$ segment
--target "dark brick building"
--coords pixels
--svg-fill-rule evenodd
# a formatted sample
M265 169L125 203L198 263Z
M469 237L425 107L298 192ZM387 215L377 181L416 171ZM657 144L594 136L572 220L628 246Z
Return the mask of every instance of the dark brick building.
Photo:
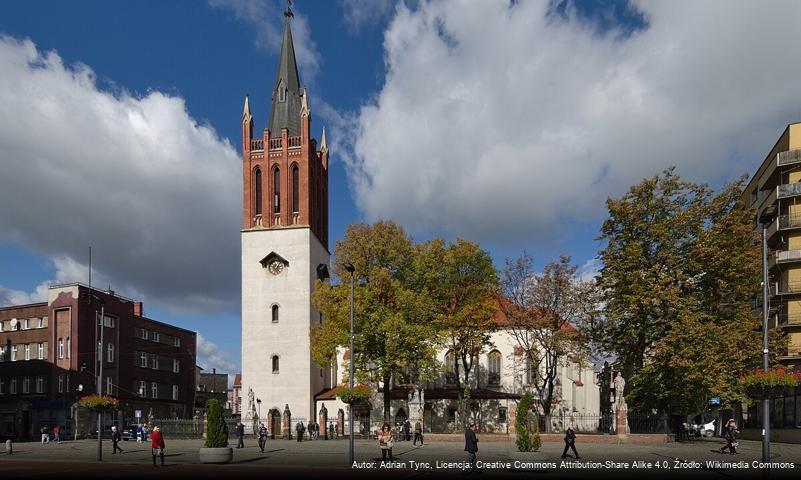
M101 393L120 398L120 410L104 422L125 425L135 421L137 414L144 418L152 410L154 417L191 417L195 390L196 333L144 317L142 303L75 283L50 287L48 302L0 308L0 438L35 439L41 426L61 425L69 436L96 428L88 424L89 416L75 407L75 402L80 396L97 392L98 350L102 361ZM105 309L101 345L100 319L101 306Z

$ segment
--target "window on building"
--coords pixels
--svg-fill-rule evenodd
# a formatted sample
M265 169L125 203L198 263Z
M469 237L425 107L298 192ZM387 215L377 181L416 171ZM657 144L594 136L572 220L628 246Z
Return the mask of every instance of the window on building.
M172 388L172 399L175 400L179 400L179 389L177 385L173 385Z
M507 421L507 408L503 407L499 407L498 412L498 422L501 423L506 423Z
M157 354L153 354L152 357L152 369L159 369L159 358Z
M537 380L537 364L533 358L528 357L526 361L525 383L528 385L532 385L536 384Z
M279 321L279 306L277 305L272 305L271 310L272 318L272 322L274 323L278 323Z
M71 358L71 338L69 337L67 337L66 342L66 356L67 358Z
M17 392L17 379L16 377L12 377L10 381L10 394L16 394Z
M58 379L58 393L63 393L64 387L64 376L63 374L59 374Z
M30 382L30 377L26 376L23 378L22 393L26 394L30 393L30 386L31 380Z
M452 351L448 351L445 356L446 379L446 383L453 384L451 383L456 383L456 354Z
M4 323L6 322L0 321L0 331L1 333L4 329Z
M500 385L501 369L501 353L496 350L492 350L488 355L487 361L488 379L488 385Z
M299 169L297 165L294 165L291 172L292 176L292 212L295 213L299 212Z
M24 360L30 360L30 344L24 344Z
M59 359L65 358L64 357L64 341L61 337L58 340L57 346L58 344L58 350L57 355Z
M274 213L280 213L280 169L276 167L273 171L273 194L274 200L273 204L274 208Z
M40 359L40 360L45 358L44 355L44 343L40 342L39 341L37 348L37 358Z
M30 324L29 319L25 318L27 319L23 319L23 328L24 330L28 330L30 328Z
M36 393L44 393L44 377L40 375L36 377Z
M151 332L151 340L154 342L160 342L160 333L158 332Z
M108 343L107 346L107 360L110 364L114 362L114 346L112 343Z
M148 340L148 331L145 329L140 329L140 338L145 339L143 340Z
M103 323L104 327L113 328L115 328L115 318L107 315L103 317L105 318ZM100 312L96 313L96 322L98 326L100 323Z
M262 176L260 168L256 168L254 172L254 191L255 215L262 215Z
M107 377L106 380L106 394L109 395L113 395L113 388L112 377Z
M138 394L143 397L146 396L147 388L147 386L145 381L140 381L139 389Z
M180 338L178 337L174 337L174 346L176 347L180 347L181 345Z
M279 373L279 366L280 368L279 361L279 356L277 355L273 355L272 358L272 373Z
M11 361L17 361L17 345L12 345L11 350Z
M173 373L179 373L180 371L180 361L177 359L173 359Z
M447 412L448 416L447 416L449 424L450 423L455 423L456 421L456 415L457 409L453 407L449 407Z
M6 347L4 346L0 346L0 361L6 361Z
M148 362L147 353L145 352L140 352L140 367L146 368L148 366Z
M20 328L20 322L15 319L12 319L12 330L14 331L18 331Z
M158 385L156 382L152 382L151 385L151 398L157 398L158 396Z
M44 322L44 317L39 317L38 320L37 324L37 328L43 328L45 327Z

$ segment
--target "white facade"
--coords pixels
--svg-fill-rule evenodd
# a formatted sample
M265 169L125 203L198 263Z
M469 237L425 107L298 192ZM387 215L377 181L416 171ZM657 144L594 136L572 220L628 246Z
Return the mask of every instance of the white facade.
M498 392L497 398L486 397L476 401L477 419L481 430L486 432L507 433L513 410L517 408L517 400L505 397L521 395L529 390L537 396L529 384L526 360L512 335L507 331L501 330L492 334L493 347L486 350L478 357L478 367L471 372L471 388ZM592 367L584 367L563 357L559 363L554 396L556 402L551 411L552 420L551 431L561 431L570 418L584 415L597 416L600 412L600 391L595 382L597 374ZM458 428L455 416L457 409L457 400L432 399L434 392L441 392L456 387L448 373L447 350L441 349L436 353L443 369L443 373L438 380L424 385L424 423L426 432L448 432ZM374 431L383 419L383 403L380 384L370 386L377 394L373 400L370 415L371 427ZM343 358L344 350L340 349L337 355L337 365L332 373L335 383L342 385L347 376L349 361ZM392 400L391 405L391 415L394 423L399 418L413 417L408 400ZM347 413L347 405L336 399L316 401L318 410L324 403L332 419L340 408ZM499 354L500 359L498 375L490 375L490 356Z
M251 388L254 396L262 401L260 410L263 418L268 418L270 410L275 409L282 413L287 404L294 418L314 418L314 395L330 384L330 372L317 366L310 354L311 325L321 322L320 314L310 301L319 264L329 265L329 253L308 227L284 228L242 230L242 414L247 416L248 394ZM263 260L271 254L277 255L287 263L277 275ZM277 322L273 320L273 306L278 307ZM273 357L277 357L277 371L273 371Z

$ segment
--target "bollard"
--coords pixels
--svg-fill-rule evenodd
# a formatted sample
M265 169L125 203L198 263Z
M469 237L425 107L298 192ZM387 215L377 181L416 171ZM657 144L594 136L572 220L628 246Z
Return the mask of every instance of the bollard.
M6 453L8 454L12 454L12 442L9 438L5 443L6 447Z

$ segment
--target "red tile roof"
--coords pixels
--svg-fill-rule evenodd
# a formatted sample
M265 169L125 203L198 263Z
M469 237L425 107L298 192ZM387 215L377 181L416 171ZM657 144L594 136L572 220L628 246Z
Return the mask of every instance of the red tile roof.
M237 386L241 387L241 374L236 374L235 377L233 384L233 386Z

